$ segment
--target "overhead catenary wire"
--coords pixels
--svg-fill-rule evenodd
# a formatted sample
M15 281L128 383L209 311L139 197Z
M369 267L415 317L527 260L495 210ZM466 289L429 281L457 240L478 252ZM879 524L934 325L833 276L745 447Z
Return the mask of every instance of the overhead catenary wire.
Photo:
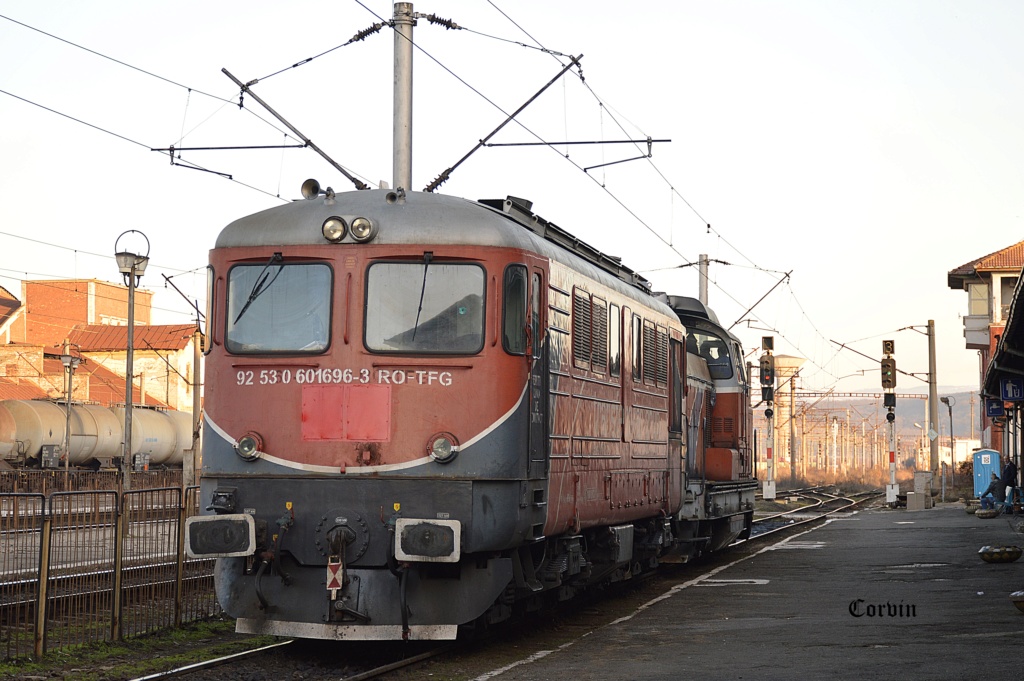
M239 104L235 100L212 94L177 82L168 78L133 65L77 43L16 20L5 15L0 15L0 19L6 20L68 45L87 52L125 67L175 86L186 89L189 93L193 92L229 104ZM265 119L261 117L255 112L249 111L249 113L264 123L274 128L280 132L284 132Z
M619 198L612 189L597 181L592 178L605 192L614 201L649 231L656 236L687 263L691 263L691 261L674 247L671 237L667 240L662 237L645 221L639 217L639 215L627 205L625 201ZM39 30L17 21L11 20L18 24L39 32L43 34L94 54L145 74L159 79L176 86L184 88L191 93L192 89L171 79L160 76L117 59L112 58L94 50L89 49L67 40ZM458 28L483 36L515 44L529 49L533 49L551 54L556 59L563 54L542 46L536 48L516 41L503 39L477 31L474 31L461 26ZM707 227L709 231L713 231L711 225L679 191L669 183L670 190L674 195L679 197L688 207ZM294 64L264 77L265 79L288 70L334 51L344 45L340 45L320 53L315 56ZM71 117L54 110L43 107L50 111L67 117L77 122L85 124L107 133L121 138L132 143L142 146L139 142L102 128ZM716 235L726 244L746 260L756 269L763 269L756 265L753 261L727 240L718 230L714 230ZM276 194L252 186L234 179L235 178L228 178L232 181L265 194L279 198L280 191ZM217 172L187 161L182 161L181 167L186 167L207 172ZM488 3L504 15L512 23L524 33L532 39L534 38L525 30L510 18L506 13L499 9L494 2ZM648 157L649 162L654 170L660 175L663 180L668 181L657 165ZM213 97L227 103L235 103L231 100L214 96L196 89L197 94ZM581 81L584 85L594 96L599 102L603 102L583 78L581 73ZM619 128L625 130L618 117L612 114L609 107L609 116ZM448 69L435 58L424 51L423 53L433 60L454 76L458 78L450 69ZM554 143L541 142L553 148L551 149L563 157L563 154L552 146ZM586 172L580 165L573 162L573 165ZM733 296L723 291L729 297L738 303ZM35 104L35 102L18 97L31 104ZM0 18L9 19L9 17L0 15ZM540 137L531 132L537 139L541 139ZM527 128L517 121L518 124L525 129ZM469 88L475 92L480 93L473 88ZM184 120L181 127L184 128ZM462 79L458 79L462 82L465 83ZM4 91L4 94L11 94ZM490 101L485 96L485 100ZM820 334L814 326L816 332ZM500 110L502 108L495 106ZM803 313L806 318L806 312Z

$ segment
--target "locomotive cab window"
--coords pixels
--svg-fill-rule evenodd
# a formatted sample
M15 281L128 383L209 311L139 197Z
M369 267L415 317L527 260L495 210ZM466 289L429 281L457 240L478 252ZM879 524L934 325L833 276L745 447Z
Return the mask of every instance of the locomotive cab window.
M730 379L733 375L733 366L728 344L717 336L698 332L694 332L691 336L696 347L696 353L707 362L710 374L713 379Z
M225 348L233 354L300 353L318 354L325 351L330 343L332 283L332 270L325 264L285 264L278 253L267 263L236 265L228 273Z
M367 272L364 342L369 351L385 353L421 354L475 354L484 347L484 320L485 272L481 266L467 264L437 263L428 257L419 262L380 262L372 264Z

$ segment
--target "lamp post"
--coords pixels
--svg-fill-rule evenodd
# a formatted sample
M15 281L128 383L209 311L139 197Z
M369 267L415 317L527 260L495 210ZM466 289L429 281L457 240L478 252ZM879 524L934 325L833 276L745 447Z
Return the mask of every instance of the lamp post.
M134 230L129 230L122 233L115 242L115 257L128 289L128 315L127 338L124 439L121 465L124 490L130 489L130 478L132 447L133 368L134 326L134 304L135 290L144 273L148 263L150 246L148 238L141 232ZM144 242L145 253L140 255L123 247L118 248L120 243L127 235L139 235Z
M947 406L949 414L950 430L950 455L952 471L952 486L955 487L955 442L953 428L952 406L955 405L955 398L951 397L941 397L940 401Z
M62 363L68 373L66 400L66 424L64 450L65 476L65 488L68 489L69 481L69 472L71 429L71 407L73 391L73 378L75 370L82 360L80 356L75 356L71 354L70 349L71 344L65 339L63 351L61 358Z

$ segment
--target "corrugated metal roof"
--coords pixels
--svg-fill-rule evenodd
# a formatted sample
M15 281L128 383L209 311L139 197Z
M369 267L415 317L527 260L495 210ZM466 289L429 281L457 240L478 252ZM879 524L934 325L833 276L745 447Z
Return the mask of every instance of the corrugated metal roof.
M1015 244L964 264L949 271L947 277L948 287L954 289L962 289L965 279L974 277L980 271L1019 270L1024 266L1024 240Z
M15 381L5 378L0 378L0 400L6 400L10 399L19 400L27 400L48 397L46 393L33 383L26 381Z
M187 347L195 328L195 325L136 325L134 332L134 349L139 350L152 349L174 351L181 350ZM97 325L76 325L69 333L70 342L79 346L83 352L122 351L127 348L127 326Z

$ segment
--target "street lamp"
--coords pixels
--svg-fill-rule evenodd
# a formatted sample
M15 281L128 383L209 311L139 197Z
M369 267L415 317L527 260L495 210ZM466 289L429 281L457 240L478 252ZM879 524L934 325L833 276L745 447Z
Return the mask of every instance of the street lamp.
M124 489L130 489L130 478L132 447L133 362L134 330L134 302L135 290L144 273L149 260L150 243L148 239L143 233L136 230L129 230L122 233L115 242L115 257L128 289L128 312L125 405L125 421L121 468ZM144 242L145 253L140 255L123 247L119 248L119 243L128 235L139 235Z
M955 405L955 398L951 397L941 397L940 401L947 406L949 414L950 428L950 444L951 454L952 476L952 484L955 488L955 442L953 428L952 406Z
M63 354L60 357L63 365L68 374L66 400L66 425L64 449L65 473L65 487L68 488L69 478L70 445L71 437L71 407L73 391L73 378L75 370L82 360L80 356L75 356L71 354L70 348L71 344L65 341Z

